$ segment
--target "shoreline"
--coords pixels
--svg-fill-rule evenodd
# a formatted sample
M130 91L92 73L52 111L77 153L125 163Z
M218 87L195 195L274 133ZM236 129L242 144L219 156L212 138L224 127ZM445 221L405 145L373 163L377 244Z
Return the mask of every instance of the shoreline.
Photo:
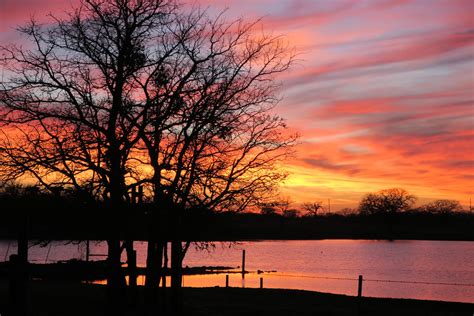
M228 316L241 315L281 316L286 315L356 315L358 304L362 315L368 316L377 315L471 315L474 311L474 304L468 303L409 299L364 297L360 298L344 295L301 290L279 289L263 289L230 287L196 288L184 287L184 315ZM94 316L103 315L103 309L105 305L105 286L94 284L76 284L60 282L32 282L30 291L32 308L37 316L48 315L64 315L65 311L71 316L88 315ZM144 287L138 286L139 299L137 303L132 305L125 303L123 307L127 315L140 315L144 308L140 302L140 296ZM0 313L7 310L8 297L7 284L0 279Z

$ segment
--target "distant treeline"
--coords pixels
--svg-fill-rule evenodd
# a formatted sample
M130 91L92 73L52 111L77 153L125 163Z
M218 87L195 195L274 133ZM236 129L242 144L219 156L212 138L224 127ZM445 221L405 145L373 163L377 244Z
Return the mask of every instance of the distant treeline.
M267 215L243 213L239 214L222 214L216 215L215 232L216 236L225 236L229 239L418 239L441 240L474 240L474 216L466 213L435 214L431 213L414 211L410 212L391 214L353 214L345 215L336 213L305 217L287 217L280 215Z
M355 212L315 214L306 213L306 216L296 216L290 212L237 213L231 212L214 213L206 210L189 210L183 218L183 239L195 241L264 239L314 239L337 238L360 239L425 239L448 240L474 240L474 216L467 212L431 212L425 208L420 208L402 212ZM18 231L27 226L30 238L43 240L66 239L70 240L105 239L109 231L108 220L111 210L104 204L73 195L69 196L28 192L21 195L4 193L0 195L0 237L5 239L16 238ZM138 205L133 205L123 210L117 217L122 219L122 237L138 240L144 240L147 226L150 220L149 211L152 205L145 202Z

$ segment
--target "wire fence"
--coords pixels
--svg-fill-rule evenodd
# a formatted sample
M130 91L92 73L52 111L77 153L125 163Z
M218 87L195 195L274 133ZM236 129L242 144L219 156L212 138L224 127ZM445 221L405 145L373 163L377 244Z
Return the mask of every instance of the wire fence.
M473 284L467 283L459 283L437 282L414 281L400 280L376 279L368 279L364 278L363 280L369 282L395 283L412 284L435 285L463 286L470 287L474 287L474 282ZM358 281L358 278L337 277L319 276L297 275L277 273L270 273L265 275L275 276L288 277L301 278L320 279L337 280Z

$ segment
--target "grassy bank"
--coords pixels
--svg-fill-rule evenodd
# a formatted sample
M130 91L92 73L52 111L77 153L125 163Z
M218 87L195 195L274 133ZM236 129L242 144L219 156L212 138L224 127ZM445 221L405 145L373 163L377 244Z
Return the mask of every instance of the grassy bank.
M299 315L357 315L358 298L342 295L337 295L306 291L273 289L209 288L184 288L184 315L221 316L254 315L268 316ZM95 315L103 315L103 310L105 298L105 287L98 285L54 283L34 283L31 288L31 298L34 315L44 316L68 315L72 316ZM360 301L360 315L395 315L399 316L420 315L462 315L471 316L474 312L474 304L398 299L364 298ZM5 315L7 299L7 284L3 281L0 285L0 314ZM141 315L141 307L139 303L137 307L123 306L126 315Z

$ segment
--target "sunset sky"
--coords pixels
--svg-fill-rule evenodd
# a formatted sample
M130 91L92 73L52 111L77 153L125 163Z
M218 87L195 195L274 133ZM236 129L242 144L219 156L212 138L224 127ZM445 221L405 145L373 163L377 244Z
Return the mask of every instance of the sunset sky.
M274 34L283 34L300 53L298 61L291 71L281 78L283 100L276 111L287 120L290 127L301 135L301 143L294 158L285 165L292 174L283 187L283 194L295 202L331 199L331 208L354 207L365 193L392 187L401 187L418 196L420 204L436 198L458 199L468 207L474 184L474 0L375 0L371 1L327 0L201 0L197 2L215 12L228 8L227 15L230 19L240 17L250 20L263 17L263 29ZM46 14L67 11L75 1L59 0L0 0L0 41L2 45L19 41L13 27L23 24L33 13L39 21L47 21Z

